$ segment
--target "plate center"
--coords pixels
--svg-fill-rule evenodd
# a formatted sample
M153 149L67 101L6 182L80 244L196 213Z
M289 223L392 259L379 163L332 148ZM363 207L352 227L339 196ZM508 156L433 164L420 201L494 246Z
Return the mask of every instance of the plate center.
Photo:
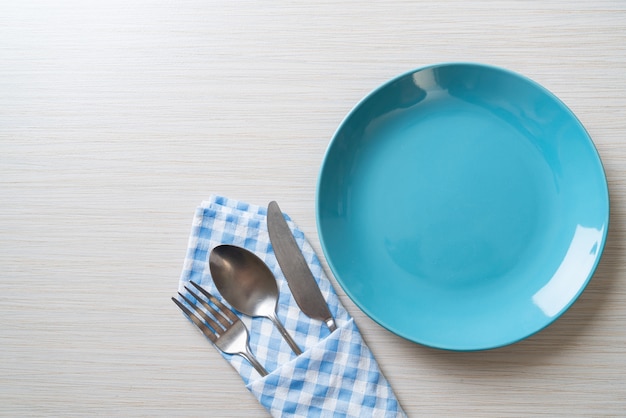
M554 204L555 184L551 170L531 137L503 117L478 106L449 97L439 103L420 104L384 120L375 121L366 135L371 146L362 158L354 192L357 204L371 209L363 211L365 225L371 225L365 238L378 247L377 253L389 258L400 271L433 286L456 287L506 279L524 259L539 239Z

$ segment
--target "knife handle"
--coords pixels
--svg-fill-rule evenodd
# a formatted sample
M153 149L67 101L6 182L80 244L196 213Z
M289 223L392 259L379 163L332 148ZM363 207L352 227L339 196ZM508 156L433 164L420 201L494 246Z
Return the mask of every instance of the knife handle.
M324 321L330 330L332 332L336 330L337 328L336 322L335 321L333 317L332 316L327 319L324 320Z

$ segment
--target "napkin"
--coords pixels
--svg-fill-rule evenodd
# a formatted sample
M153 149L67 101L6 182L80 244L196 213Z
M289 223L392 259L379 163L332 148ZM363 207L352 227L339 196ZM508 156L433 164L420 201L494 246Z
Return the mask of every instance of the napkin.
M184 294L184 286L190 281L196 282L222 300L211 278L208 257L214 247L221 244L230 244L243 247L253 252L265 262L275 275L279 290L277 316L303 351L298 357L294 354L270 320L239 315L250 331L250 346L253 353L270 374L262 378L248 362L238 355L221 354L240 375L246 387L274 417L402 417L406 416L371 352L363 340L354 320L342 306L313 249L303 234L289 217L285 217L336 321L338 327L332 334L322 321L311 319L301 312L290 292L288 285L275 257L269 238L266 221L266 208L219 196L212 196L196 209L178 290Z

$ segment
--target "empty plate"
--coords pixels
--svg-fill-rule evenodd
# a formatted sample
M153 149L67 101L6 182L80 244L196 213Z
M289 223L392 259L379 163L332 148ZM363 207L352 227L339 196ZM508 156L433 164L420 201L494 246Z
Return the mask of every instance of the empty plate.
M504 69L478 64L452 63L426 67L399 76L369 94L346 117L332 139L322 165L318 183L316 207L318 228L323 250L334 275L349 297L370 317L389 330L412 341L434 347L456 350L488 349L516 342L538 331L557 319L577 298L590 279L601 256L608 228L609 206L607 183L600 159L590 137L573 113L556 97L535 82Z

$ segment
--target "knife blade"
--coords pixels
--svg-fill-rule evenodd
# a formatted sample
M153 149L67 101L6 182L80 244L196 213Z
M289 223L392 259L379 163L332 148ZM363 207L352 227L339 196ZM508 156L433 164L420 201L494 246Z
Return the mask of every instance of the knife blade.
M305 259L277 203L273 201L268 204L267 218L268 230L271 243L279 265L286 279L292 294L301 311L311 318L323 320L332 332L336 329L336 323Z

